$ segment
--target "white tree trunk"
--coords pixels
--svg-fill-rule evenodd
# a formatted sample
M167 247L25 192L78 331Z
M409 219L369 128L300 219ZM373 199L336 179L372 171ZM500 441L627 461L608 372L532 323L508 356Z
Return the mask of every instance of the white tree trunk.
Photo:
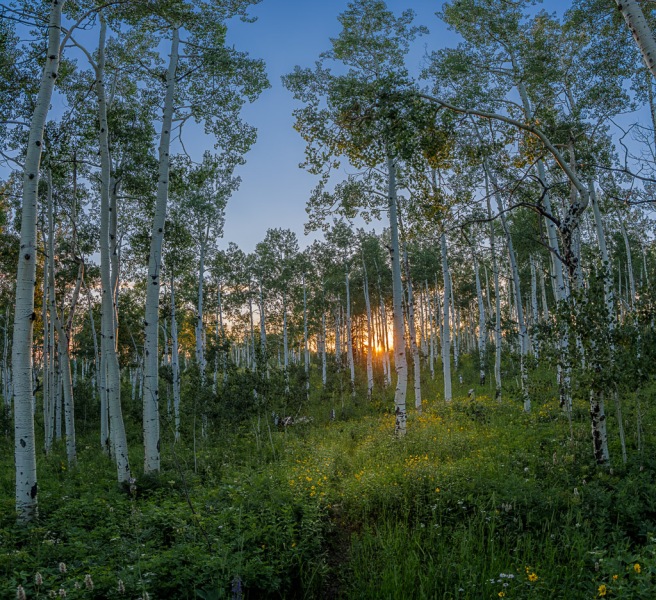
M159 175L157 195L150 247L145 315L145 351L143 417L144 443L144 473L158 472L160 468L159 395L158 349L160 276L161 270L161 253L168 198L170 161L170 149L171 131L174 109L174 99L178 58L179 30L175 29L173 33L170 58L166 81L166 90L159 149Z
M371 398L374 386L373 371L373 348L374 336L372 314L370 301L368 279L366 266L363 255L362 259L363 267L363 280L365 304L366 309L367 325L367 387L368 397Z
M43 336L43 407L44 429L44 450L47 456L52 448L52 430L50 426L51 418L50 387L49 388L50 375L49 364L50 350L49 321L47 311L49 304L48 299L49 291L48 262L50 261L45 260L43 270L43 287L42 310ZM7 327L5 325L5 345L3 355L3 360L6 364ZM7 405L7 416L9 416L9 411L10 405ZM6 402L9 398L5 394ZM45 252L48 253L47 244ZM45 231L43 235L45 239Z
M478 261L475 253L473 253L476 287L479 315L478 338L479 364L479 381L480 385L485 385L486 369L486 346L487 338L486 325L485 308L483 300L482 290L480 278Z
M531 401L528 390L528 378L526 360L526 356L528 353L528 334L524 314L522 300L518 266L513 244L508 225L498 184L494 175L486 165L486 170L494 191L498 209L506 239L511 268L519 332L520 358L521 383L524 408L525 412L530 412L531 408Z
M355 395L355 371L353 351L352 326L351 313L350 286L348 265L346 265L345 270L346 300L346 326L347 348L347 359L349 368L351 392L354 397Z
M615 0L618 8L621 12L632 35L639 49L646 66L654 77L656 77L656 40L651 29L637 0Z
M310 353L308 341L308 323L307 300L307 295L305 273L303 276L303 312L304 334L303 340L304 362L304 369L306 380L306 395L309 399L310 383L309 375L310 365Z
M64 0L52 0L48 28L48 46L44 68L30 126L24 169L19 260L17 270L14 325L12 349L12 365L14 400L15 464L15 501L18 518L22 521L30 521L38 514L35 432L32 405L33 401L32 384L32 360L33 326L36 316L34 312L36 277L37 245L37 212L39 172L43 141L44 128L58 72L60 56L61 17Z
M413 358L414 390L415 400L415 408L420 415L422 411L421 380L421 369L419 351L417 341L415 321L415 306L412 282L410 275L410 269L407 248L404 242L403 247L404 264L406 273L407 291L408 330Z
M117 323L115 305L115 282L118 277L117 273L111 274L111 263L110 250L116 243L111 238L114 207L110 205L111 162L109 144L106 95L104 81L106 23L102 18L97 71L96 92L98 99L99 121L99 140L101 164L101 216L100 243L102 291L101 296L102 307L101 336L101 368L109 412L109 437L101 441L107 451L112 451L116 462L118 482L127 482L130 477L127 443L120 401L120 375L117 351ZM118 266L114 261L114 269Z
M57 310L55 287L54 244L54 236L55 232L52 181L51 173L49 170L48 175L48 259L49 305L50 319L54 324L57 331L60 352L59 356L60 360L59 367L61 373L63 389L64 414L67 460L69 466L73 466L77 461L76 450L73 389L70 364L70 328L65 328ZM83 275L83 268L82 263L78 270L78 275L72 302L71 313L69 321L72 327L72 320Z
M326 323L325 312L322 312L322 328L321 345L322 367L322 384L324 388L327 384L327 364L326 341Z
M201 383L204 387L205 381L205 367L206 369L204 346L204 328L203 324L204 308L203 304L204 298L204 281L206 248L209 235L209 223L202 241L201 239L200 250L198 282L197 319L195 331L196 337L196 359L200 374L201 379Z
M427 280L425 283L425 289L427 310L428 330L429 356L429 367L431 375L431 379L434 379L435 375L434 362L435 364L435 328L433 306Z
M174 287L175 286L173 272L170 276L171 310L171 341L172 345L171 354L172 381L174 404L175 436L175 442L179 441L180 435L180 376L179 357L178 338L176 314Z
M445 402L452 402L451 364L450 359L451 350L450 329L450 311L451 281L449 273L446 237L445 233L441 233L441 253L444 284L443 319L442 332L442 355L444 386L444 396Z
M395 433L399 436L405 436L407 416L406 410L407 366L403 312L403 287L401 275L401 262L398 230L396 168L394 160L390 155L387 160L389 212L391 240L391 256L393 281L393 319L395 368L397 375L397 384L395 394Z
M532 340L533 350L535 357L538 358L540 353L539 342L536 329L539 322L538 302L537 295L537 283L536 260L533 254L530 257L531 283L531 303L533 326Z
M492 216L488 177L486 172L486 199L488 219L490 220L490 243L492 266L494 281L495 305L495 330L494 334L495 340L495 365L494 369L495 377L495 400L501 401L502 388L501 371L501 357L502 347L501 324L501 297L500 292L499 269L496 252L496 238Z

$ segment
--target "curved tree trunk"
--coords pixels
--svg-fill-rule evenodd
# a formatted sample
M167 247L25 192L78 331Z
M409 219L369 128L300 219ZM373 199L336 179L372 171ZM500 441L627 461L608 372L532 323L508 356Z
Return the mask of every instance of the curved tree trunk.
M35 435L32 405L33 400L32 385L32 351L35 295L37 248L37 211L39 172L43 141L44 128L58 72L60 57L61 18L64 0L52 0L49 19L47 55L30 127L24 167L20 246L16 285L14 328L12 348L12 363L14 398L15 464L16 475L15 494L16 512L20 521L30 521L38 514Z

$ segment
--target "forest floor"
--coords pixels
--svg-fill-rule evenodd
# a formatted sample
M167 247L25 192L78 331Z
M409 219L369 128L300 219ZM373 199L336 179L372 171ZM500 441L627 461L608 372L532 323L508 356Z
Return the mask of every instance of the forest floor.
M477 388L473 401L463 385L450 405L442 402L438 380L427 383L422 415L409 406L408 435L395 439L390 391L371 400L345 398L343 405L325 399L303 404L301 411L313 421L284 428L273 427L269 412L197 439L195 455L189 435L174 447L167 432L162 446L163 468L159 478L139 476L132 490L117 487L113 464L97 450L97 435L90 424L80 430L78 467L67 469L63 447L39 459L40 519L27 528L16 526L13 511L13 467L11 438L0 440L0 598L15 599L17 586L22 584L30 600L65 590L67 598L191 599L250 598L456 599L531 598L656 598L656 438L653 423L656 385L642 390L624 406L629 460L623 464L614 417L608 417L612 469L600 469L593 463L587 405L577 400L571 425L550 393L537 392L531 415L522 412L520 403L506 396L500 404L489 396L489 389ZM133 469L141 465L139 426L126 409Z

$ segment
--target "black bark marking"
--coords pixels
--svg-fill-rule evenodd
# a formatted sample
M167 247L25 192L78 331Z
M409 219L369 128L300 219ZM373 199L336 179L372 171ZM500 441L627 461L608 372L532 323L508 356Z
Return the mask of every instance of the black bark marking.
M32 499L36 498L38 489L37 483L36 483L31 487L30 492L30 496Z
M32 174L28 174L30 175L28 176L30 180L34 179L35 175L31 173Z
M27 255L26 253L24 257L25 259L26 260L30 260L31 256L29 253Z
M25 448L26 447L26 443L24 439L23 440L21 437L20 442L21 447Z

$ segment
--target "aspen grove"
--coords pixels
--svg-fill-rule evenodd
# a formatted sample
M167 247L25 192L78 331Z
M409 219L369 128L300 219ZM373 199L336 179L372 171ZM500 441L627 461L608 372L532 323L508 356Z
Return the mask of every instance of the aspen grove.
M0 598L143 598L654 598L656 587L656 99L656 5L619 0L420 0L344 0L314 8L269 0L8 0L0 12ZM267 168L248 168L260 143L254 122L266 116L266 132L280 125L274 111L283 96L294 142L275 141L276 161L288 160L308 187L301 198L290 179ZM326 33L290 63L277 28L289 17L289 43L306 34L299 16L329 11L333 22L305 24ZM251 214L255 231L265 210L267 227L236 243L232 221L235 210ZM286 215L300 202L307 213L296 221ZM265 199L248 191L261 183Z

